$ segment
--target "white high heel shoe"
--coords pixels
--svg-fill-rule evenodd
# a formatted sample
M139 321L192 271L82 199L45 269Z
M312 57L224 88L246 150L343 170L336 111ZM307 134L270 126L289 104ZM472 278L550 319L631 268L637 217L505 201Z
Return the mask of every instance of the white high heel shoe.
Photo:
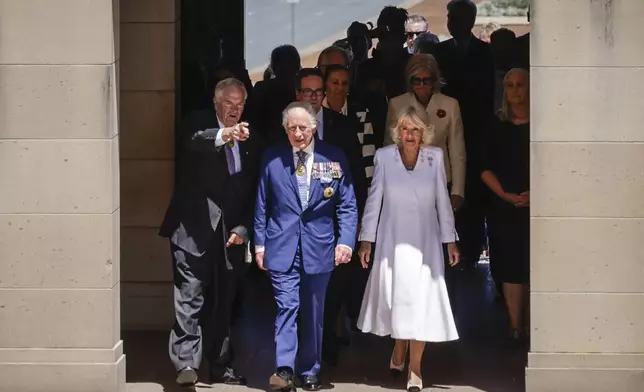
M390 372L393 377L396 378L400 377L403 373L405 365L405 361L407 356L408 345L405 349L405 354L403 358L402 364L398 365L397 366L394 362L394 358L395 348L394 349L391 356L390 361L389 368L390 366Z
M422 391L423 387L422 379L418 376L412 372L410 370L407 386L407 391L410 392L418 392Z

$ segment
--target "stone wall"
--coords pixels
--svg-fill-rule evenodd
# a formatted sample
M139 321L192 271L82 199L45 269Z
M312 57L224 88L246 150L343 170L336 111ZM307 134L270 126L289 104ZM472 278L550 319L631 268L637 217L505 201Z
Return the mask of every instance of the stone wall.
M119 246L120 231L118 111L119 0L0 0L0 224L0 391L67 392L112 392L125 390L125 364L120 337L120 267Z
M174 149L176 76L178 72L179 44L178 36L180 0L126 0L121 5L121 48L122 52L120 94L121 126L121 188L123 204L121 217L122 261L122 329L168 329L173 321L171 260L168 242L157 235L158 230L171 196L174 178Z
M644 91L644 36L642 29L644 2L628 0L540 0L532 3L532 204L532 336L527 375L527 392L602 392L609 391L632 392L644 390L644 176L644 143L642 99Z

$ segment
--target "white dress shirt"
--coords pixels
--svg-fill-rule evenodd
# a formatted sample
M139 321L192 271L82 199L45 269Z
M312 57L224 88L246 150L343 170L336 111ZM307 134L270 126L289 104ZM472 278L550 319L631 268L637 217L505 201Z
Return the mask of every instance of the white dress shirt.
M235 171L233 174L241 172L242 168L239 147L239 142L236 141L233 145L232 150L234 159ZM223 140L223 131L225 127L221 121L217 118L219 126L219 130L216 136L215 147L222 147L225 143Z
M340 111L341 114L345 116L349 115L348 114L348 110L347 101L345 98L345 101ZM327 98L325 97L322 103L322 106L332 110L328 104Z

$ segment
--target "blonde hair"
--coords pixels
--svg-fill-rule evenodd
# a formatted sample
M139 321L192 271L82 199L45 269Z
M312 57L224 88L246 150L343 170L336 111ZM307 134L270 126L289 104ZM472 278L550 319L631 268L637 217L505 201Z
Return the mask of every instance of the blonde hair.
M432 92L436 93L440 92L441 84L441 78L439 66L434 56L430 54L420 53L422 54L414 54L408 61L405 71L407 90L411 92L412 90L411 79L419 73L425 71L429 72L433 79Z
M400 129L405 123L409 123L414 127L422 130L421 145L431 145L434 138L434 126L429 122L429 118L425 110L417 108L416 106L408 106L401 111L396 122L395 126L390 129L392 140L399 146L401 142Z
M489 42L492 33L502 28L502 25L497 22L493 21L491 21L486 24L482 26L479 35L479 39Z
M508 101L505 89L505 85L509 76L515 73L519 73L525 77L528 83L528 94L529 92L529 81L530 79L528 71L522 68L514 68L507 72L503 79L503 84L504 88L501 108L497 111L497 117L503 121L511 121L514 117L510 104Z

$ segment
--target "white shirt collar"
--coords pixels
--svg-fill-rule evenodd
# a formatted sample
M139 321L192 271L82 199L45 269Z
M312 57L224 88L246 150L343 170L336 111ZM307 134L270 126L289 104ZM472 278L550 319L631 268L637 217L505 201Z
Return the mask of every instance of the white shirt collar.
M345 101L340 111L340 113L346 116L348 115L347 100L346 98ZM322 106L327 108L330 109L331 109L328 104L327 97L325 97L322 103Z
M311 156L313 154L315 141L315 137L312 137L311 142L303 151L307 153L307 157ZM294 155L300 150L294 147L292 148Z

